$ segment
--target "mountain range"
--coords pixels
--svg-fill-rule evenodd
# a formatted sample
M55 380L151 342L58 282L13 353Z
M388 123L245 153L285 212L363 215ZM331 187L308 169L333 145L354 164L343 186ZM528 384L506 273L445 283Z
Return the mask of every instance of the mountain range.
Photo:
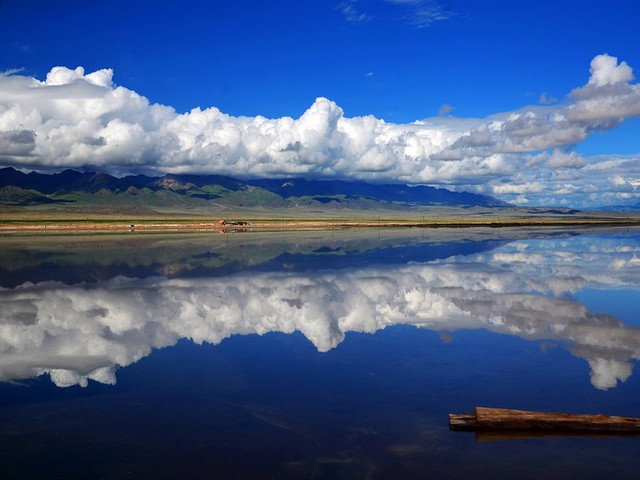
M84 172L68 169L58 173L48 174L33 172L27 173L9 167L0 169L0 205L16 207L45 205L74 206L110 205L117 206L197 208L212 205L219 207L300 208L311 208L398 209L421 206L492 207L508 207L512 205L490 196L464 192L454 192L446 189L427 186L411 186L400 184L375 184L358 181L334 180L312 180L296 178L241 180L227 176L211 175L171 174L158 177L135 175L119 178L102 172Z

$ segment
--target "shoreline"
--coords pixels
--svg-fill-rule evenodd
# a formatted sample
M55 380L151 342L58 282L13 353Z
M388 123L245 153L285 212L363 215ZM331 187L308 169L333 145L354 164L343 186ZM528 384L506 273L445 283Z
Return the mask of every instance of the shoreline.
M274 219L253 221L243 225L221 225L217 222L181 221L171 221L167 222L147 220L143 220L137 223L117 221L40 221L35 220L21 221L4 221L0 227L0 234L23 233L69 233L73 232L84 233L130 232L135 231L153 232L214 231L222 233L244 231L289 231L373 228L478 228L547 227L570 227L589 226L593 227L640 226L640 218L629 217L625 218L598 217L564 218L545 217L541 218L507 218L502 219L473 219L462 221L457 219L399 220L312 220L292 219L278 220Z

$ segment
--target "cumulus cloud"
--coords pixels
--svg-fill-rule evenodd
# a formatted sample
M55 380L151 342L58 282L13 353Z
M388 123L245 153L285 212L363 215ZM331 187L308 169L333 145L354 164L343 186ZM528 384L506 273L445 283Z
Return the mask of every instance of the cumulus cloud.
M612 85L622 83L628 83L634 78L631 67L627 63L623 61L619 64L617 58L606 54L595 56L591 63L590 71L591 75L588 84L598 86Z
M640 86L634 83L631 67L606 54L593 58L589 82L573 90L562 104L532 106L483 118L433 117L405 124L388 123L373 116L347 117L341 107L329 99L319 98L298 118L233 117L214 107L196 109L180 114L168 106L153 104L136 92L113 83L114 73L110 68L87 73L81 68L54 67L43 81L14 72L0 74L0 163L24 168L49 169L95 167L117 174L136 173L213 173L244 177L308 176L349 178L418 184L447 185L454 189L496 194L518 174L526 183L544 185L544 195L558 193L555 182L568 179L557 177L557 170L581 170L571 181L575 184L592 182L585 158L566 150L585 139L591 132L615 127L628 118L640 115ZM433 2L403 2L413 7L428 6ZM448 115L452 108L445 104L439 113ZM617 173L626 177L628 169L621 167ZM593 187L598 187L599 177L593 177ZM547 161L532 161L541 154Z
M566 298L586 288L637 288L640 282L636 259L640 248L623 248L619 239L602 239L598 242L576 238L544 241L525 240L494 251L419 264L314 272L249 272L224 277L169 279L154 276L143 280L119 277L89 285L66 285L58 282L26 283L14 289L0 289L0 379L5 381L48 374L57 386L86 385L91 380L113 385L117 367L130 365L156 349L175 344L181 338L216 344L233 335L302 332L321 353L337 347L350 331L373 333L389 326L403 324L440 331L480 328L533 340L552 339L569 345L573 353L590 363L592 384L599 389L611 388L631 375L631 360L640 358L640 330L609 316L590 312L584 305ZM612 259L618 262L615 270L606 269Z
M19 129L0 132L0 151L5 152L9 155L25 157L28 157L35 148L35 134L32 130Z
M602 390L611 388L616 386L619 381L624 382L632 375L632 365L625 361L617 361L614 359L597 358L589 361L591 371L590 375L592 384Z

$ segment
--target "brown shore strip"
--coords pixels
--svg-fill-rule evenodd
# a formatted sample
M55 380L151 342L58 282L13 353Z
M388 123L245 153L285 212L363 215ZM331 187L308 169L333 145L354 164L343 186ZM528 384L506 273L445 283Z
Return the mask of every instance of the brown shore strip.
M217 231L222 232L245 231L285 231L347 229L354 228L472 228L476 227L493 228L528 227L625 226L640 226L640 218L633 217L617 218L596 217L562 218L547 217L549 218L515 218L498 221L486 219L471 219L467 221L440 219L430 219L421 221L409 220L340 220L336 221L322 220L259 220L243 225L221 225L217 222L185 221L166 222L147 220L135 223L116 221L33 221L4 221L0 226L0 233L19 233L50 232L71 233L141 231Z

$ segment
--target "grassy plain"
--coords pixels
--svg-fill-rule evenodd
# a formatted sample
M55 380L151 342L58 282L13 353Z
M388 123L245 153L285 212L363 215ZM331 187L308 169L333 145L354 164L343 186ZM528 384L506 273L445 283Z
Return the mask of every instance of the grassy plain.
M258 230L289 230L338 229L364 227L462 227L495 227L601 225L640 225L640 214L621 212L593 212L537 208L489 208L421 207L405 211L393 210L352 210L342 209L328 210L260 209L245 209L216 211L199 209L185 211L140 209L64 209L28 208L0 209L0 232L6 233L11 232L47 231L54 232L75 231L92 232L139 230L157 231L186 230L214 230L248 228ZM233 225L232 222L247 222L249 225ZM220 220L225 220L229 224L221 225Z

